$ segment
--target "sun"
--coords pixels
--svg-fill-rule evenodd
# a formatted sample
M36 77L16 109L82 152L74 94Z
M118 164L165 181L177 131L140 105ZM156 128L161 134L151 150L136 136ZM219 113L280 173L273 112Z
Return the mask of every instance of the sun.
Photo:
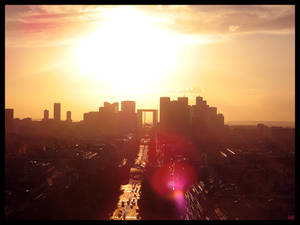
M76 65L79 69L79 73L86 79L90 79L94 82L102 82L107 87L125 95L129 93L133 95L146 93L149 88L158 82L170 75L178 62L178 54L180 49L180 45L176 38L176 35L169 33L156 24L154 19L129 6L120 6L122 7L109 9L105 14L106 20L99 24L98 28L91 34L81 40L75 49L75 53Z

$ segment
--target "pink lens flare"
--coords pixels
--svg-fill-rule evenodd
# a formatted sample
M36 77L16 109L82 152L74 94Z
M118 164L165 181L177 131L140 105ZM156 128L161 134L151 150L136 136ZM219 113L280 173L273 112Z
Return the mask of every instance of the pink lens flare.
M173 191L177 197L172 199L178 199L178 191L183 192L196 182L197 176L195 169L187 162L177 162L175 163L168 163L164 166L160 168L155 171L152 177L151 183L153 188L157 193L163 197L168 198L173 195Z

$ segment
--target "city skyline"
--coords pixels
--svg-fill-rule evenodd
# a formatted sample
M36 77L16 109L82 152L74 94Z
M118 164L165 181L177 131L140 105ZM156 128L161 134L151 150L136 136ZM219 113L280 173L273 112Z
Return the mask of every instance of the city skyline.
M255 126L259 123L265 123L271 126L295 127L294 121L274 121L266 120L268 121L248 120L238 120L228 121L224 118L225 124L230 125L255 125ZM31 115L26 115L22 118L16 117L14 108L5 108L8 110L13 110L13 119L26 119L30 118L33 121L54 120L54 106L52 106L52 111L48 109L51 107L45 108L47 109L42 110L40 118L33 118L29 116ZM60 121L66 121L77 122L84 121L84 115L90 113L97 112L96 107L93 111L83 112L81 120L68 120L68 113L71 119L71 115L72 109L59 110L60 114L66 115L60 117ZM144 122L152 124L153 120L153 116L151 112L147 115L149 116L145 115L143 117ZM188 105L191 106L193 105L189 102L193 102L187 97L182 97L178 96L177 98L163 97L159 98L168 98L173 102L179 99L187 98ZM112 105L117 104L116 112L122 112L122 106L119 106L119 102L116 102L111 103L107 102L103 102L102 105L110 104ZM139 111L156 111L160 112L160 109L146 109L136 108L137 115ZM197 95L195 98L194 104L199 104L197 99L201 99L202 102L203 97ZM120 102L120 103L125 102L137 102L130 100L124 100ZM63 104L59 103L53 103L53 105L58 104L63 107ZM157 119L160 123L160 118L159 113ZM99 112L103 106L99 106ZM218 107L211 106L211 108L216 108ZM204 101L205 103L208 101Z
M117 113L121 112L139 114L139 111L143 111L145 113L150 112L150 117L143 114L143 121L147 123L152 123L153 119L152 112L155 111L161 112L161 107L158 109L146 109L136 108L136 102L132 100L122 100L119 108L119 102L112 102L114 103L105 102L99 107L99 111L94 111L84 112L81 120L77 121L73 121L71 118L71 112L73 111L68 110L62 111L61 108L63 104L57 102L53 103L52 111L47 108L43 110L41 118L31 118L28 114L26 117L22 118L15 117L15 110L12 108L7 108L5 109L12 112L12 119L27 119L29 118L34 121L54 120L59 121L79 122L85 120L85 116L90 113L96 113L103 111L104 109L108 109L112 110L111 113ZM183 102L189 109L190 113L192 113L192 107L193 105L189 103L188 97L182 97L178 96L176 99L172 99L169 97L160 97L160 102L162 98L163 99L167 99L170 103L176 103ZM197 95L195 105L200 105L203 103L208 108L214 109L216 115L217 113L217 107L207 105L207 100L203 101L203 97ZM160 117L158 114L156 120L160 122ZM60 116L64 113L61 112L65 112L65 117ZM217 114L221 114L220 112ZM51 114L48 113L51 112Z
M225 116L225 121L243 120L262 121L294 121L295 113L295 31L294 27L295 9L293 5L243 6L61 6L14 6L6 6L5 47L5 108L14 108L15 117L24 118L29 116L35 119L42 118L44 108L50 110L53 102L63 102L61 118L65 118L67 109L72 111L72 121L80 121L84 112L96 110L104 102L111 102L129 99L136 101L136 107L142 109L159 109L159 96L170 96L172 100L178 96L190 97L189 104L195 104L195 97L200 95L213 105L216 105Z

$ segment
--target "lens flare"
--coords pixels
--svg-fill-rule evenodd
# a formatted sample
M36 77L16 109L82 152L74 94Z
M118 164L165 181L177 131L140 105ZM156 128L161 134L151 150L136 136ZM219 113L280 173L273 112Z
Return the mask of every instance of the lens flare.
M168 198L173 198L174 192L179 191L183 192L196 182L197 176L196 172L192 166L186 162L177 162L175 163L168 163L164 166L156 170L153 175L151 183L153 188L157 193L163 197Z
M184 192L181 190L175 190L173 193L173 198L175 201L177 208L180 212L184 209L185 203Z

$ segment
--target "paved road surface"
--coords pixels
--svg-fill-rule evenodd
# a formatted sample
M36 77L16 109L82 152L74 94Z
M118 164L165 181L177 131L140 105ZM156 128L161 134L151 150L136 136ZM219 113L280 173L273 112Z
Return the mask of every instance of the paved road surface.
M138 201L141 195L140 189L141 191L141 185L143 177L144 168L145 168L148 161L148 157L147 152L148 154L150 138L143 137L141 141L139 148L139 152L137 157L135 161L135 166L131 168L130 173L129 183L126 185L121 185L120 189L124 192L120 196L117 206L113 213L109 220L140 220Z

